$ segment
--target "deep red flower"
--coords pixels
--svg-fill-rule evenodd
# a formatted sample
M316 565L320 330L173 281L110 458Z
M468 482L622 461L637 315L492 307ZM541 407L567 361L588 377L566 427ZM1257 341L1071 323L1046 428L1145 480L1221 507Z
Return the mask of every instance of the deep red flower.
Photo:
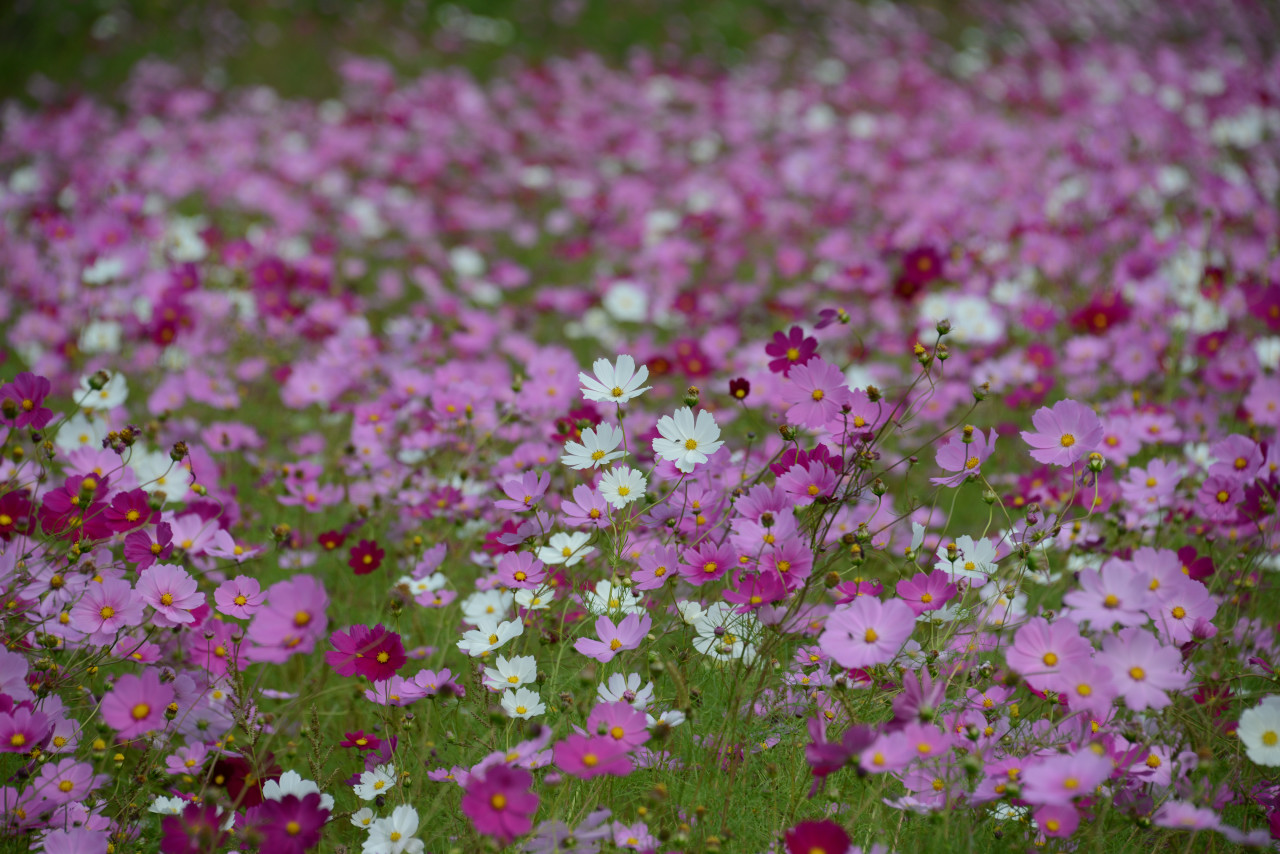
M350 557L348 564L358 576L371 573L380 567L386 551L378 547L376 541L360 540L358 544L350 548Z
M803 822L786 832L785 840L789 854L846 854L851 844L849 836L840 826L830 821Z
M326 653L326 660L340 676L349 676L358 674L375 683L388 679L408 660L400 637L397 633L388 631L380 624L372 629L364 625L353 625L349 633L338 631L329 636L334 649Z
M344 544L346 537L342 532L330 530L320 534L317 539L320 545L327 551L333 551L340 547Z
M228 833L222 829L217 807L213 803L203 804L190 803L184 808L181 814L164 816L161 823L162 836L159 847L162 854L204 854L209 851L221 850L227 847Z
M902 269L900 279L916 287L911 296L918 292L920 287L942 277L944 261L942 255L932 247L923 246L912 249L905 253L902 260Z
M750 382L744 378L736 378L729 381L729 391L731 396L737 400L745 400L750 393Z

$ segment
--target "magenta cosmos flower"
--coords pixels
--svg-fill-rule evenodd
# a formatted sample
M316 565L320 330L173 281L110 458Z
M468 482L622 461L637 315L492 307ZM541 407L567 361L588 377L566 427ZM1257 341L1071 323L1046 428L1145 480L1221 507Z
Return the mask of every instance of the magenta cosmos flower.
M836 610L827 618L826 626L819 640L820 649L844 668L864 668L891 661L910 636L915 625L915 614L910 606L898 599L893 599L883 602L873 596L858 596L852 603Z
M101 715L104 722L116 731L120 739L129 739L166 727L165 712L175 696L174 688L170 685L162 683L156 671L148 669L140 676L132 674L121 676L115 683L113 688L104 698L101 705Z
M966 443L960 438L953 438L940 446L936 456L936 464L945 471L953 473L947 476L930 479L933 484L949 487L956 487L967 479L981 476L981 466L993 451L997 435L993 429L985 435L979 430L972 430L972 442Z
M0 387L0 401L3 405L3 419L10 422L17 429L43 429L53 417L53 411L43 406L44 400L51 391L51 383L47 378L27 372L18 374L13 381Z
M788 381L780 390L780 398L791 405L786 414L787 422L795 426L819 429L840 414L843 406L851 402L851 395L843 373L835 366L816 357L806 364L794 366L788 376Z
M340 676L360 675L376 683L390 678L408 661L400 635L388 631L380 624L371 629L365 625L353 625L348 633L337 630L329 637L334 649L325 653L326 660Z
M625 745L608 736L588 736L574 732L553 747L553 758L556 766L566 773L582 779L588 779L602 775L625 776L632 771L632 762Z
M616 624L606 614L598 617L595 624L598 640L587 638L579 638L573 646L576 650L603 663L609 662L619 651L637 649L653 623L648 615L629 614Z
M532 827L531 817L537 810L539 799L530 789L534 780L528 770L498 764L471 775L460 803L462 812L470 818L478 832L495 837L505 843L530 831Z
M1019 435L1032 447L1031 455L1036 461L1050 465L1069 466L1098 448L1104 432L1100 419L1090 407L1073 400L1067 399L1057 402L1052 408L1042 407L1032 417L1035 432L1024 431Z
M816 353L818 343L815 338L806 337L801 327L793 325L788 333L775 332L771 341L765 348L766 354L773 357L768 366L770 371L788 376L793 367L808 363Z
M958 593L958 586L950 581L949 574L941 570L934 570L929 574L919 573L911 579L903 579L897 583L896 592L917 616L927 612L940 609Z

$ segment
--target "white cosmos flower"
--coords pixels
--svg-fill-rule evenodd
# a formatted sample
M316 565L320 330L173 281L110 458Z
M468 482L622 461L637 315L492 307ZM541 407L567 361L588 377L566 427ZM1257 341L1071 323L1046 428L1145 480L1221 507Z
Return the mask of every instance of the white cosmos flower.
M579 470L608 465L614 460L625 456L625 452L617 449L622 442L623 434L620 429L607 424L602 424L593 429L589 428L582 431L581 443L571 441L566 443L565 448L566 453L561 457L561 462L568 467Z
M695 464L707 462L709 456L720 448L723 442L719 440L720 430L712 414L704 410L698 413L696 421L692 410L686 407L676 411L673 416L664 416L657 422L657 428L662 437L653 439L652 446L655 454L659 457L673 462L678 470L688 473L693 471Z
M490 615L480 618L475 629L465 632L462 639L456 643L459 649L470 656L476 657L483 656L500 647L513 638L523 634L523 623L520 619L502 622Z
M551 537L547 546L540 547L537 557L545 564L572 566L578 563L586 556L594 552L595 548L587 546L591 534L584 532L573 532L571 533L557 533Z
M425 847L423 841L415 838L419 823L419 818L415 809L408 805L401 805L396 807L389 817L376 820L370 828L369 833L362 846L362 854L421 854Z
M294 795L300 799L311 793L320 794L321 798L320 803L321 807L332 812L334 805L334 798L330 795L321 792L316 782L302 778L300 774L292 769L283 773L278 780L269 780L262 785L262 795L264 799L278 801L289 795Z
M948 573L952 581L963 579L983 585L997 568L997 550L995 545L985 538L975 540L969 535L958 537L955 542L957 557L953 563L949 558L946 543L939 547L934 568Z
M375 814L371 809L366 807L359 810L352 814L351 819L351 824L355 827L368 830L376 818Z
M61 425L55 437L55 442L59 449L65 452L70 452L82 448L100 448L102 440L106 437L109 430L105 421L100 418L92 418L84 412L76 412Z
M604 500L616 509L620 509L644 496L648 481L640 472L624 465L608 471L603 475L599 485L599 491Z
M536 659L532 656L516 656L510 659L500 656L496 659L496 666L491 668L485 668L485 686L498 690L512 689L536 683Z
M625 403L652 387L642 386L649 373L646 366L641 366L637 371L633 357L629 355L620 355L615 365L611 365L607 359L598 359L593 363L594 378L579 372L579 378L584 387L582 391L584 399L601 402Z
M597 693L599 700L604 703L619 702L626 702L638 710L644 711L654 698L654 688L652 682L642 687L642 677L636 673L632 673L626 676L616 672L610 676L607 682L598 686Z
M648 315L648 297L644 290L631 281L617 281L608 291L602 301L603 308L616 320L630 322L644 322Z
M141 488L149 494L158 491L163 491L169 501L182 501L186 496L192 479L191 472L183 466L173 461L168 453L161 451L139 453L130 460L130 466L134 469Z
M585 608L594 615L601 615L609 613L636 614L645 614L645 609L641 604L641 597L630 589L614 584L608 580L602 580L596 583L594 591L583 593L581 598Z
M94 321L88 324L82 332L79 341L79 348L82 352L90 354L107 353L116 353L120 351L122 334L122 325L116 321L109 320L105 321Z
M536 591L525 589L517 590L514 595L514 601L518 606L527 610L547 610L554 599L554 591L549 588L544 588Z
M109 379L101 389L96 390L90 385L93 375L82 377L79 384L80 390L75 397L83 409L108 410L121 405L128 399L128 386L124 374L120 373L111 374Z
M494 589L483 591L478 591L470 595L462 602L463 620L468 623L474 625L482 618L487 616L497 618L505 617L511 606L514 597L511 591Z
M521 687L514 690L502 692L501 706L509 717L526 719L545 713L546 708L538 693L530 689Z
M1271 696L1266 698L1258 705L1243 712L1238 723L1237 736L1246 749L1249 759L1256 764L1264 766L1280 766L1280 696Z
M374 770L363 772L360 777L360 782L354 786L354 793L363 800L372 800L379 795L390 791L396 785L396 774L394 765L377 765Z

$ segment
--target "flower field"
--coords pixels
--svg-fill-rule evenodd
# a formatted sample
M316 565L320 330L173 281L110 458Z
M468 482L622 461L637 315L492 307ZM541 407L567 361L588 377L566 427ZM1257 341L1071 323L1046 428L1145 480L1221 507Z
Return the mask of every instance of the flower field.
M949 41L927 8L823 3L820 39L779 32L757 40L733 66L580 52L504 65L484 78L450 66L405 75L378 57L335 57L342 91L329 98L288 97L262 85L213 86L161 62L140 62L117 94L4 104L0 153L0 852L598 852L1231 851L1280 841L1280 556L1280 56L1276 13L1252 2L1052 3L971 5L987 18Z

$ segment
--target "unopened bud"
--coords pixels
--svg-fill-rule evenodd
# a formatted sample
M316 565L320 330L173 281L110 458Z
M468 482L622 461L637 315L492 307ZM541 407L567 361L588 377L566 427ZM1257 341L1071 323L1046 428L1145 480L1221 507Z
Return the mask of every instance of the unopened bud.
M696 386L691 385L686 390L683 400L684 406L692 408L698 404L700 397L700 389Z
M1099 473L1105 468L1105 459L1101 453L1093 452L1088 455L1088 467L1091 472L1095 473Z
M980 385L973 387L972 392L975 402L981 402L985 400L990 391L990 383L984 383Z
M175 463L179 463L189 455L189 449L185 442L178 441L174 444L170 452L170 457Z
M872 484L872 491L875 496L880 497L887 493L888 488L881 478L876 478Z
M966 444L972 444L975 430L974 425L965 425L962 430L962 442Z
M952 327L949 319L941 319L936 326L936 330L940 337L950 333Z
M790 425L784 424L779 426L778 431L781 437L786 441L793 441L797 435L797 430Z

